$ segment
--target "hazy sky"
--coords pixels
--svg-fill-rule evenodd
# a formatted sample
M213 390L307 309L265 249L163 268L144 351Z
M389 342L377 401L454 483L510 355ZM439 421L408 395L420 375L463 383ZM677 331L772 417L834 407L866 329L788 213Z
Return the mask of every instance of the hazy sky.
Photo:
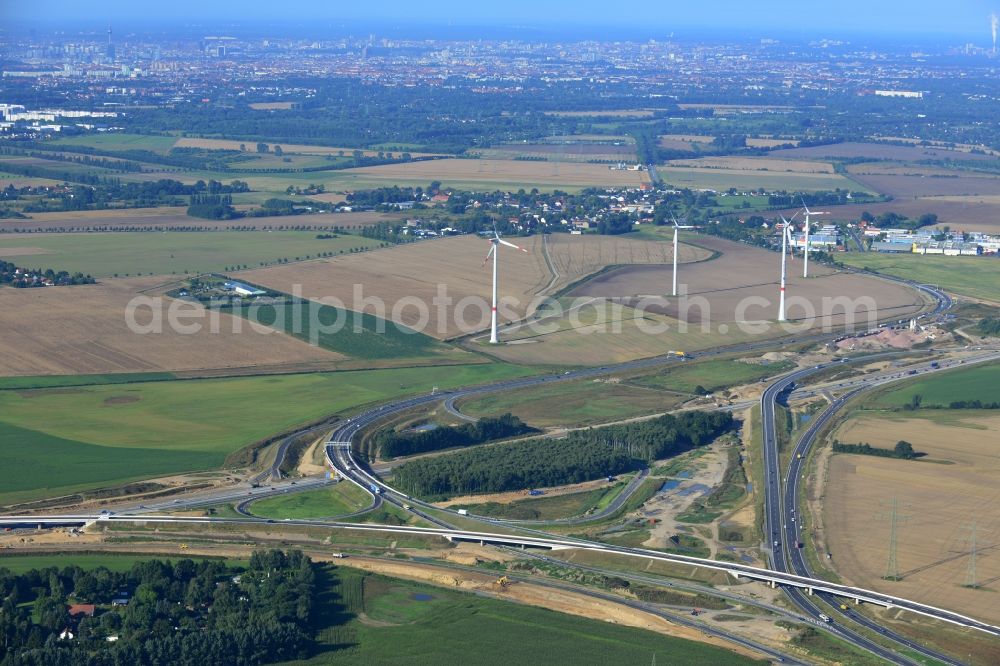
M627 3L599 0L369 0L363 2L338 0L108 0L84 3L77 0L48 0L42 4L15 0L0 0L0 21L66 26L76 22L125 24L158 22L187 25L270 22L336 25L388 23L398 28L409 24L527 26L558 32L560 28L613 26L619 30L631 26L644 33L653 30L743 32L759 34L833 35L855 33L934 36L962 35L971 38L989 35L989 14L1000 11L1000 0L682 0L651 0Z

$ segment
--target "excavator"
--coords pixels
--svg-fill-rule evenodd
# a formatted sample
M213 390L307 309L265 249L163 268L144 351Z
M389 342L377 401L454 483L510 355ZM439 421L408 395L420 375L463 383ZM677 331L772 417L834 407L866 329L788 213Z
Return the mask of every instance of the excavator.
M493 587L499 591L503 591L507 588L510 583L508 576L504 575L493 582Z

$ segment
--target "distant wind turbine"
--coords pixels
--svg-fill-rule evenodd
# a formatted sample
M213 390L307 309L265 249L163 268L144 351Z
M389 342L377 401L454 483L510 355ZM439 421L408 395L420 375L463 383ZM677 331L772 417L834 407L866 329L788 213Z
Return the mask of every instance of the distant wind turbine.
M678 258L678 229L691 229L695 227L691 225L680 225L671 212L671 216L673 223L673 269L672 292L673 297L677 295Z
M491 246L482 265L489 261L492 254L493 259L492 282L491 336L490 343L495 344L499 343L497 325L498 287L498 246L502 244L527 253L527 250L514 244L500 238L499 234L494 223L494 230L493 238L490 240Z
M803 277L808 277L808 267L810 243L810 216L815 215L821 215L826 213L813 212L809 209L803 197L802 202L805 213L804 236L804 264Z

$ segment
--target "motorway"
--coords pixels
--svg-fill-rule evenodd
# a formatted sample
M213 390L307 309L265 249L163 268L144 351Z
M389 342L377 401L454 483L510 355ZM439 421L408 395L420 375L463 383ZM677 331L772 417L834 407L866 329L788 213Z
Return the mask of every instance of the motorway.
M776 401L799 381L831 365L827 364L805 369L785 376L771 384L761 396L765 481L765 533L771 542L770 563L772 569L812 577L802 551L797 545L802 543L796 513L796 501L805 454L819 432L847 402L862 391L911 376L909 372L862 379L860 384L834 401L824 412L817 416L793 452L787 476L783 483L774 417ZM819 596L841 615L888 639L923 655L945 663L957 665L961 663L893 632L864 616L850 611L839 611L840 600ZM843 626L830 626L831 631L844 633L849 639L884 658L897 663L913 662L893 651L887 650ZM963 364L969 365L999 359L1000 352L990 351L971 359L943 361L936 368L929 363L910 369L917 375L953 368ZM798 590L790 589L786 591L795 605L817 619L823 611L814 601Z

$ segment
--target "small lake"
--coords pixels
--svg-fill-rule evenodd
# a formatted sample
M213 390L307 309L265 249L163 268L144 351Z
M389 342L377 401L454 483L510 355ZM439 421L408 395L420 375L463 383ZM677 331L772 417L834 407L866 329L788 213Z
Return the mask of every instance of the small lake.
M680 485L681 481L674 479L673 480L669 480L664 483L659 490L659 492L668 492L676 488Z
M426 593L412 593L410 599L416 601L430 601L434 599L434 596Z
M435 423L427 423L415 427L411 429L412 431L423 432L436 430L439 426Z

